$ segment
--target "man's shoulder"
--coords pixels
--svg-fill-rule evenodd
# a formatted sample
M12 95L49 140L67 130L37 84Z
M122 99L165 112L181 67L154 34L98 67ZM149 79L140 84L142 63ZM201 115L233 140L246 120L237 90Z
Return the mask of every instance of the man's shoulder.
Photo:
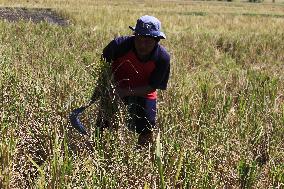
M125 54L130 51L133 47L133 36L122 36L118 37L113 40L115 44L114 50L113 48L115 54L114 59L124 55Z
M119 45L124 45L131 46L133 42L134 37L132 36L121 36L114 38L114 43L115 41L116 45L121 46Z
M160 54L164 57L170 58L170 55L164 46L160 45L159 44Z
M159 44L156 51L155 56L156 56L155 58L157 61L170 62L170 55L164 46L163 46Z

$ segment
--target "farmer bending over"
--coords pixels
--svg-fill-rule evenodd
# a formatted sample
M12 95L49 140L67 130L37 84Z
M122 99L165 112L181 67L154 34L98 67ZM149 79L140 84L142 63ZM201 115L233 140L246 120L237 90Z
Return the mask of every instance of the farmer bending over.
M159 44L160 39L166 39L165 33L161 32L161 24L159 20L152 16L145 15L138 19L135 27L128 26L135 33L131 36L124 36L116 38L113 40L104 48L102 56L105 61L111 63L111 68L114 79L117 84L115 90L116 94L128 105L128 112L131 117L131 127L139 134L138 143L140 145L146 145L153 142L153 130L155 127L156 117L157 89L166 90L170 71L170 56L164 47Z

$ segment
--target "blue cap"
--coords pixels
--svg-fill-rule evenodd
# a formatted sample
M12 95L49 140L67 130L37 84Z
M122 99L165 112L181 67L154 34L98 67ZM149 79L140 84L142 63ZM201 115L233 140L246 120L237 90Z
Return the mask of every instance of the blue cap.
M136 26L134 27L129 26L129 28L133 30L136 34L145 36L158 37L156 38L166 39L165 33L161 32L161 22L156 18L152 16L146 15L141 17L137 20Z

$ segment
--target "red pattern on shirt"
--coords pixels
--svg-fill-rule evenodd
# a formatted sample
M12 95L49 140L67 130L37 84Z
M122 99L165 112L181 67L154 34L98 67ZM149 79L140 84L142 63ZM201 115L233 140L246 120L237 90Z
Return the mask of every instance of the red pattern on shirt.
M133 51L132 50L128 52L128 53L114 61L112 64L112 72L117 85L122 88L127 89L125 88L132 89L138 87L148 86L149 85L149 81L151 74L155 68L155 62L151 60L146 62L141 62L137 57ZM155 99L157 98L157 94L156 89L155 91L146 95L145 94L145 98L150 99Z

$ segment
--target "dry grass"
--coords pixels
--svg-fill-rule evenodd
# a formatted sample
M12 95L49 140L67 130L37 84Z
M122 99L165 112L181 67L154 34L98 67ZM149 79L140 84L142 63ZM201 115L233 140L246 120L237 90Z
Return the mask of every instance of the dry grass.
M48 7L57 9L63 15L71 19L73 24L69 27L62 28L44 23L38 24L21 22L15 23L0 22L0 157L0 188L187 188L282 188L284 184L284 155L283 151L284 123L283 73L284 13L282 4L262 4L178 1L93 1L82 0L78 1L50 0L27 1L17 0L13 2L2 0L0 5L7 6ZM157 122L161 131L155 152L149 150L139 151L135 150L136 136L121 123L118 131L106 131L102 140L94 136L94 124L98 107L94 106L86 112L82 118L88 129L93 131L91 137L82 137L70 126L67 118L70 111L88 101L90 97L98 75L99 58L103 47L115 36L131 34L128 25L134 25L137 18L144 14L156 15L162 22L168 40L162 41L172 56L172 64L171 77L168 90L159 92L159 109Z

